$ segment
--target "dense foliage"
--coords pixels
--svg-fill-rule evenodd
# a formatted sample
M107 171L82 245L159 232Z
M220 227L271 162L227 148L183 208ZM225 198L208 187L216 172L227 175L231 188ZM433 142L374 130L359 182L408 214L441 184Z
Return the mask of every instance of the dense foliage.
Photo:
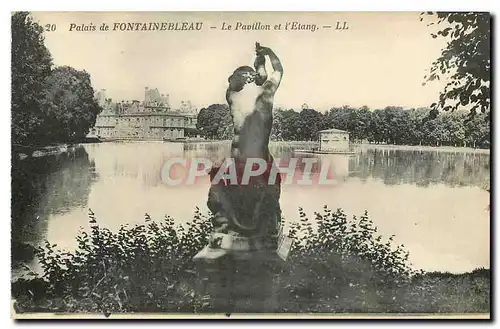
M77 238L78 246L73 252L62 252L48 242L37 253L43 272L42 276L30 271L31 279L20 279L13 283L12 292L17 312L88 312L105 314L124 312L204 312L194 287L198 279L191 259L206 243L211 227L210 218L196 210L194 220L186 226L176 225L168 215L161 223L154 222L147 214L145 223L131 227L123 226L116 232L100 227L93 213L90 213L90 232L83 231ZM326 207L321 213L316 213L314 225L303 211L299 211L300 222L288 226L290 236L295 237L291 252L281 272L277 290L280 296L277 309L283 312L454 312L487 312L489 305L489 271L482 270L465 288L472 295L458 303L448 300L447 285L454 280L444 273L441 281L427 278L425 274L411 270L408 261L408 255L403 246L394 246L393 238L386 239L380 236L367 214L349 219L342 210L332 211ZM451 287L457 292L466 290Z
M422 15L421 20L428 14L435 19L428 23L429 26L436 24L438 31L431 34L433 38L443 38L447 41L447 45L442 51L440 57L433 62L428 76L425 77L427 81L439 80L440 78L447 78L449 82L441 93L438 102L433 104L433 110L442 109L446 111L455 110L461 107L468 107L473 115L478 111L489 114L491 94L490 90L491 68L490 58L491 48L491 15L487 12L442 12L434 13L430 12Z
M393 236L385 240L377 231L366 212L362 216L349 219L341 209L334 212L325 206L322 213L315 213L314 224L303 211L299 209L300 222L292 224L289 235L295 239L292 252L281 280L285 288L284 311L299 312L312 312L320 310L324 312L375 312L394 310L393 290L404 286L410 282L411 274L416 274L409 266L408 258L409 254L400 246L393 247Z
M11 18L12 30L12 57L11 61L12 77L12 145L32 146L74 141L83 138L95 122L96 116L101 109L94 98L94 91L91 85L90 76L86 71L79 71L67 66L52 68L52 61L50 53L44 43L43 29L32 18L27 12L18 12L13 14Z
M19 12L12 15L11 19L12 39L11 67L12 75L12 96L11 100L12 108L12 142L21 144L28 143L36 139L42 135L42 128L44 116L41 109L44 98L44 81L51 74L52 59L50 54L44 43L43 29L25 12Z
M44 123L45 134L44 138L49 141L74 141L85 136L88 132L90 128L94 125L97 115L101 110L94 96L94 90L91 85L90 75L84 71L79 71L73 68L66 66L55 68L45 82L45 99L46 103L44 108L46 116Z
M345 107L333 108L324 114L313 109L303 109L299 112L292 109L287 110L275 109L273 117L273 125L271 135L271 140L300 141L318 141L318 131L325 129L334 128L348 131L353 142L367 141L373 143L410 145L489 147L490 143L490 126L489 121L485 120L486 114L479 114L471 118L463 110L450 113L442 113L433 118L430 115L430 109L421 108L408 110L398 107L387 107L383 109L370 110L366 107L357 108ZM220 104L210 106L201 110L198 119L198 128L205 138L212 139L227 139L231 137L232 125L228 107Z
M191 259L207 242L211 222L196 210L195 219L185 227L181 226L174 228L173 219L167 216L161 223L154 222L146 215L145 224L131 227L123 226L116 232L99 227L94 214L90 212L90 232L83 231L77 238L78 246L74 252L64 252L56 249L56 245L52 245L48 242L36 252L44 273L40 279L33 271L28 274L37 278L24 285L28 290L20 291L18 296L21 308L28 305L36 309L71 312L123 312L168 310L173 311L192 311L193 300L192 287L184 287L185 280L193 279L190 273Z
M219 139L224 140L233 138L233 127L229 107L224 104L212 104L206 108L202 108L199 112L196 125L197 129L202 136L208 139Z

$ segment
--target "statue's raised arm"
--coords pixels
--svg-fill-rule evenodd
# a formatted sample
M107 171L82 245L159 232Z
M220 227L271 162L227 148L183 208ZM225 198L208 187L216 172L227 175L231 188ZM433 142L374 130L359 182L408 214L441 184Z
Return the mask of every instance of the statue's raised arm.
M273 72L268 80L266 75L267 82L266 80L263 84L264 88L265 86L266 91L271 92L273 96L279 86L283 75L283 67L280 60L276 54L270 48L261 46L259 43L256 43L256 50L257 58L265 58L265 56L269 56L270 61L273 68ZM265 64L264 66L264 73L265 71Z
M275 94L280 84L283 73L283 67L278 57L273 50L256 43L255 49L256 57L254 64L255 69L249 66L242 66L236 69L228 79L229 85L226 92L226 96L232 117L234 129L234 137L231 149L232 157L238 160L244 161L248 158L259 158L268 160L270 156L268 149L268 145L272 122L272 112ZM266 62L268 56L273 68L273 72L268 76L265 66Z

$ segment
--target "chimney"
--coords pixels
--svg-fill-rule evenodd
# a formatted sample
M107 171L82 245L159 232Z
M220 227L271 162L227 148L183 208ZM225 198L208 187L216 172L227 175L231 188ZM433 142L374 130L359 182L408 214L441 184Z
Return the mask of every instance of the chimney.
M165 103L166 107L170 107L170 102L169 95L168 93L165 97Z

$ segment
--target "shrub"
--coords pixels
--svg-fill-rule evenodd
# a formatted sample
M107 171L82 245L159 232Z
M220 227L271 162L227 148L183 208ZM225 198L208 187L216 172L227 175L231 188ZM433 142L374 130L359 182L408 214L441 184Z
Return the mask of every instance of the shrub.
M295 239L289 256L280 274L277 288L279 295L277 309L283 312L367 313L374 312L487 312L489 307L489 270L477 270L470 274L455 276L448 273L437 274L411 270L404 246L394 246L393 237L386 239L377 234L377 229L366 213L359 217L348 218L342 210L332 211L325 206L322 213L316 213L312 222L300 207L299 212L300 221L289 226L289 235ZM211 217L203 215L196 207L194 219L185 226L175 225L173 219L167 216L160 223L154 222L146 213L144 225L123 226L115 233L99 226L93 212L89 214L90 231L77 235L77 248L70 252L61 251L48 242L36 252L43 271L41 277L31 271L31 279L22 278L12 284L12 295L16 300L15 307L17 312L87 312L107 314L125 312L181 312L192 313L199 310L195 287L197 279L192 257L207 244L211 226Z
M43 271L42 282L39 277L35 282L44 283L42 288L38 286L36 294L28 288L27 280L18 281L14 286L13 293L18 301L17 306L20 312L25 309L34 310L70 312L137 312L151 311L192 312L194 292L186 282L195 280L191 259L208 241L208 235L211 229L211 221L196 208L194 220L185 227L179 225L175 227L173 219L167 216L159 223L152 221L149 215L145 214L145 224L131 227L124 225L115 233L99 226L93 212L89 214L90 233L83 231L77 238L77 247L75 251L67 252L56 250L56 246L46 242L44 247L37 250L37 255ZM38 301L43 300L42 305Z
M340 208L334 212L325 206L322 213L315 213L316 229L300 207L299 212L300 222L292 224L289 235L295 238L290 257L287 261L281 280L284 284L285 302L282 310L292 312L318 311L325 312L386 312L394 308L394 291L408 284L413 272L408 261L409 254L401 246L393 247L393 235L386 240L378 234L366 211L361 217L349 219Z

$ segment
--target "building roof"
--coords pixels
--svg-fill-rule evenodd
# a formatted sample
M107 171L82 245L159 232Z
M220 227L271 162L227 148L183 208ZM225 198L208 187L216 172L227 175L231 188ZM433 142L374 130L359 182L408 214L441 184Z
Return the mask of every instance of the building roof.
M343 133L348 133L348 132L343 130L332 128L333 129L328 129L319 131L320 133L325 132Z

